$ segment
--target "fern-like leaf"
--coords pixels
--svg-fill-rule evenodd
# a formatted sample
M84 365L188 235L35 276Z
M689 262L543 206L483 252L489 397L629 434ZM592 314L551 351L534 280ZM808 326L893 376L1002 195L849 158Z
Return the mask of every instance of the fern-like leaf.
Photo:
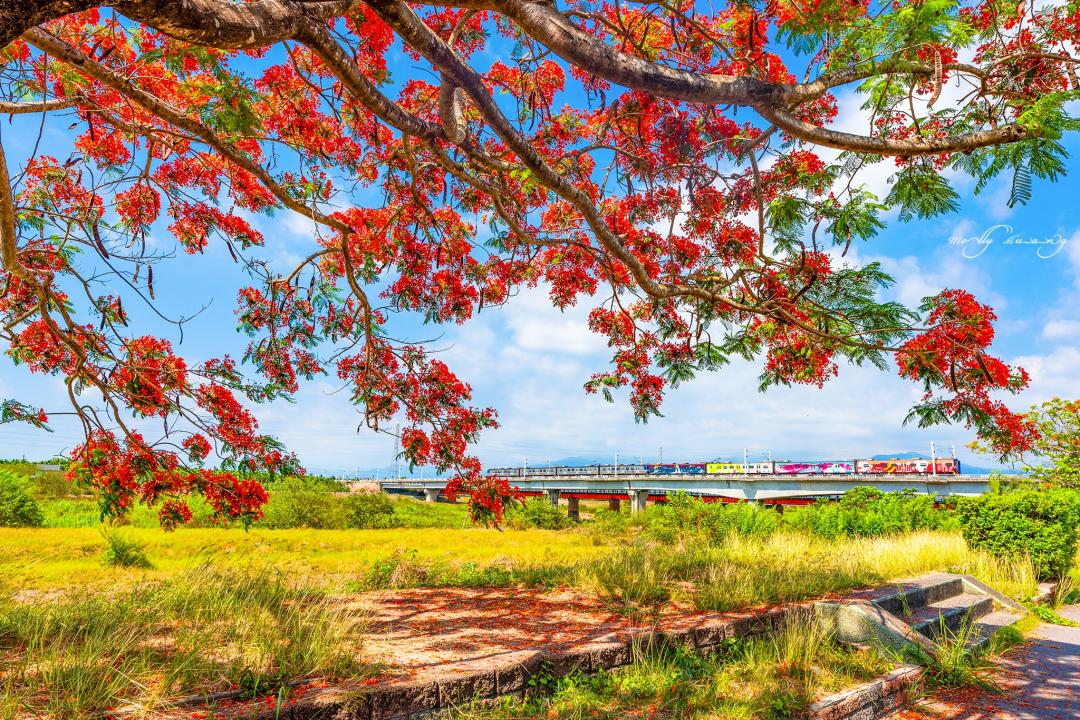
M1019 204L1024 205L1031 199L1032 191L1031 172L1026 162L1021 162L1015 166L1014 170L1008 207L1012 208Z

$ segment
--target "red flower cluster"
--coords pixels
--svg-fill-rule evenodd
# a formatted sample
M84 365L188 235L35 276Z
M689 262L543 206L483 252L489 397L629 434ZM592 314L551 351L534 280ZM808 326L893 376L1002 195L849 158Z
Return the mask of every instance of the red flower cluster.
M981 437L998 453L1021 452L1031 447L1037 436L1034 426L1022 416L1013 412L1002 402L991 397L993 391L1018 392L1027 386L1029 378L1024 369L1015 369L985 352L994 337L993 322L997 316L988 306L978 303L970 293L960 290L946 290L927 301L929 328L906 342L896 356L900 375L923 383L926 392L923 403L914 412L924 424L945 419L961 421L978 428Z
M93 9L46 21L38 50L19 39L4 48L11 96L65 100L75 147L64 159L39 154L11 173L18 235L0 270L0 322L8 355L34 372L61 374L72 389L75 410L94 431L78 451L74 471L101 491L106 511L122 512L137 501L163 500L161 523L172 528L190 517L181 495L202 492L223 516L252 520L265 497L251 476L296 470L296 460L260 431L248 404L287 396L332 367L373 429L401 421L404 459L458 473L453 487L472 498L477 521L499 523L510 489L482 477L468 446L497 421L494 409L473 406L472 387L421 347L393 340L388 315L405 311L431 323L461 323L542 283L557 308L588 302L590 328L608 341L612 365L586 382L587 393L626 393L638 418L658 414L666 389L738 357L763 360L763 383L826 383L843 359L880 364L896 345L899 373L925 387L919 422L966 421L1001 449L1029 444L1032 432L994 394L1021 390L1027 375L989 355L994 314L966 293L947 290L926 307L927 329L912 328L913 316L878 298L889 279L873 264L853 268L847 245L875 234L887 206L926 216L952 204L937 169L962 166L984 182L1004 167L985 150L900 157L898 180L885 200L858 190L858 167L876 158L851 152L829 162L812 147L815 136L833 147L847 141L818 132L837 118L836 87L863 82L880 108L864 132L873 144L932 140L1020 121L1040 135L1009 146L1017 174L1056 175L1067 94L1080 87L1075 68L1059 51L1080 39L1076 8L982 2L928 10L905 0L867 12L866 0L771 0L704 11L689 0L650 8L599 1L572 4L564 19L577 44L597 43L616 54L621 75L553 50L510 14L417 4L418 25L396 37L392 19L362 4L278 47L205 47ZM250 339L241 364L225 358L189 365L166 340L127 330L133 299L155 301L154 281L172 254L149 231L165 224L180 248L198 254L217 241L248 274L236 308L239 329ZM295 268L281 272L260 248L277 212L301 219L312 235ZM960 107L924 107L959 73L981 88ZM171 436L154 448L126 426L131 412L161 420ZM481 63L469 88L449 65L482 57L508 42L523 52ZM390 82L388 57L399 50L433 70ZM37 407L4 401L1 421L47 422ZM911 38L897 47L876 47L882 27ZM767 112L773 98L791 100L786 121ZM719 105L720 87L756 100ZM939 25L954 21L971 32L941 34ZM775 125L735 114L741 103ZM961 55L980 69L955 65Z

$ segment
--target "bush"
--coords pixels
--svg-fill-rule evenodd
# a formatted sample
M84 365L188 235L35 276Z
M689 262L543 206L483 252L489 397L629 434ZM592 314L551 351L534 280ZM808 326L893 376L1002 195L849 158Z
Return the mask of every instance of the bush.
M1007 492L963 499L959 505L964 538L972 549L985 551L997 557L1014 558L1029 556L1040 580L1056 579L1065 576L1073 566L1077 548L1077 531L1080 526L1080 495L1074 490L1013 490Z
M712 542L719 542L732 533L750 536L767 536L774 532L779 524L778 513L754 503L736 503L708 502L679 491L670 496L666 503L653 505L646 513L645 534L659 541L669 543L686 534L702 535Z
M872 488L855 488L845 494L839 502L823 500L790 513L784 518L788 524L827 539L837 539L843 537L878 537L920 530L944 530L957 529L959 522L957 515L947 508L936 507L932 497L907 491L888 493Z
M102 559L104 564L115 567L151 569L152 565L146 553L144 544L117 531L102 531L106 544Z
M289 477L270 486L269 499L264 509L264 518L259 522L261 526L272 529L306 528L319 529L330 529L346 527L346 516L344 503L337 497L325 482L308 482L306 478L296 477Z
M40 527L43 523L43 515L32 495L27 480L8 469L0 469L0 527Z
M395 527L397 523L394 514L394 506L389 497L380 492L363 492L349 495L344 502L344 515L347 526L351 528L366 529Z
M553 505L545 499L533 497L528 499L519 506L513 508L507 514L507 523L511 528L518 529L535 528L553 530L563 529L569 527L571 523L568 515L560 508Z
M53 471L37 471L29 477L31 486L36 497L40 499L64 499L87 491L86 489L75 485L65 477L65 473L61 471Z

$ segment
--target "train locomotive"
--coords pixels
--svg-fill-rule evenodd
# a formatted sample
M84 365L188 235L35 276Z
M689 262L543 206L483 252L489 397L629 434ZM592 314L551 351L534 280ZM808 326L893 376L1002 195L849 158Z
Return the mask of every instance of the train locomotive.
M835 461L819 461L799 462L791 461L687 463L670 463L567 466L516 467L490 468L487 475L501 477L531 477L535 476L588 477L611 475L867 475L901 474L910 475L955 475L961 472L959 459L948 457L932 461L928 459L859 459Z

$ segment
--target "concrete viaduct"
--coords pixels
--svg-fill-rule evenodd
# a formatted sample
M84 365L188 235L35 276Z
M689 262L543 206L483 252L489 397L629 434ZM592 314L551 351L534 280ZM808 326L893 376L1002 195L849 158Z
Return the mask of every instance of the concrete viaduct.
M577 517L580 499L608 499L611 509L618 509L621 500L628 499L633 513L641 512L649 501L662 501L667 495L680 491L708 500L729 502L754 501L769 505L804 504L823 497L837 497L856 487L873 487L885 492L908 491L940 497L981 495L989 490L988 475L734 475L635 475L573 476L537 475L510 479L510 484L528 496L543 496L556 506L561 498L567 498L570 517ZM428 502L435 502L445 487L445 479L391 479L378 482L382 490L421 493Z

